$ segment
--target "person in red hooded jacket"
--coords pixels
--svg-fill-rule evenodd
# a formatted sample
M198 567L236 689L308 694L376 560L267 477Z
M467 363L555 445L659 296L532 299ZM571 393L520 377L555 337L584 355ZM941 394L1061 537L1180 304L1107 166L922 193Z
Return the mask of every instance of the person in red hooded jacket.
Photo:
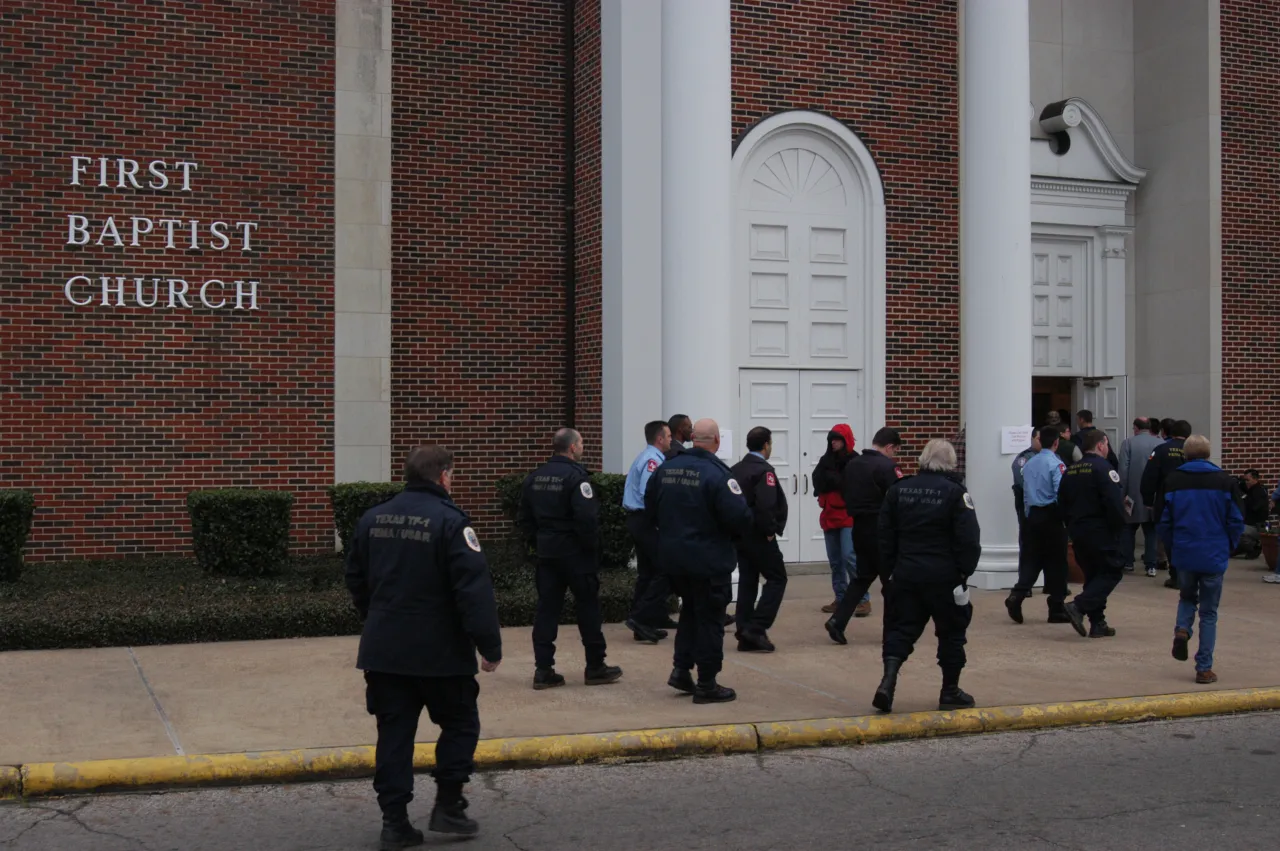
M835 598L831 604L821 607L824 613L834 612L842 599L850 581L856 575L856 560L852 540L852 519L846 511L842 493L844 467L853 455L855 438L850 426L842 423L835 426L829 433L827 439L827 450L817 463L813 472L814 491L821 509L820 525L824 533L827 554L832 573L832 585ZM869 593L859 604L855 615L861 617L870 614Z

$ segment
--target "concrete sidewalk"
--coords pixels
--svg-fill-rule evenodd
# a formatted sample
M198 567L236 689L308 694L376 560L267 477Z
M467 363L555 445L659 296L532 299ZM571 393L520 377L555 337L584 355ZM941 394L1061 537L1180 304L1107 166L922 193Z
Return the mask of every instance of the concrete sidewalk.
M343 746L370 743L375 739L374 723L364 710L362 677L353 667L356 637L59 651L0 653L0 712L7 732L0 741L0 765ZM865 715L873 712L869 700L879 678L880 600L875 594L876 616L851 622L849 647L834 645L823 632L820 606L831 598L829 579L822 576L793 577L773 638L780 649L771 655L737 653L728 639L722 682L739 690L737 703L697 707L664 685L671 666L671 640L656 647L637 644L620 624L606 627L611 661L626 670L616 685L589 688L581 685L582 653L574 627L562 628L558 668L570 681L565 688L535 693L529 688L533 665L528 627L504 630L505 659L498 673L480 676L483 738L497 738ZM1107 613L1120 634L1107 640L1080 639L1068 625L1047 625L1042 595L1026 604L1027 623L1018 627L1007 618L1000 592L974 592L975 613L963 686L987 706L1280 685L1280 658L1275 639L1280 589L1262 583L1263 563L1235 560L1228 574L1221 610L1215 668L1222 678L1215 688L1194 686L1192 664L1174 662L1169 653L1177 593L1142 575L1125 575ZM895 707L900 713L934 709L939 682L932 635L927 634L903 675ZM432 742L437 730L424 719L418 740Z

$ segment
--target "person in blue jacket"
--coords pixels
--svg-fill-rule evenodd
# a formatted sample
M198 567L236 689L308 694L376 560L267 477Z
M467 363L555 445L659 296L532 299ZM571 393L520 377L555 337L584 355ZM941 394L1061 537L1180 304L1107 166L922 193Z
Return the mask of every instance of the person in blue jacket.
M1199 648L1195 656L1196 683L1213 684L1218 678L1212 667L1219 604L1227 564L1243 532L1244 522L1238 490L1233 477L1209 461L1211 446L1207 437L1194 435L1186 439L1183 449L1186 461L1166 478L1163 493L1163 506L1157 532L1171 561L1177 564L1180 594L1172 653L1179 662L1188 660L1188 647L1198 606L1200 622Z

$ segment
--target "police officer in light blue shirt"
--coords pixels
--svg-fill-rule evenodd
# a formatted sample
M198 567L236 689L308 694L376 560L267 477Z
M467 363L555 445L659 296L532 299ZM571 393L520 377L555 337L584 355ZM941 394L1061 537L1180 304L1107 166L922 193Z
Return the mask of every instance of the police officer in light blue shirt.
M1061 436L1057 426L1046 426L1037 432L1041 450L1022 467L1022 486L1026 517L1025 539L1028 557L1020 560L1018 581L1005 601L1010 617L1018 624L1023 623L1022 602L1030 597L1037 578L1043 571L1048 602L1048 623L1069 623L1064 606L1067 593L1067 536L1063 516L1058 504L1058 488L1066 468L1056 452Z
M1026 518L1024 492L1023 473L1026 464L1041 451L1041 447L1038 435L1033 431L1031 443L1029 447L1017 455L1012 463L1013 489L1018 526L1019 564L1019 571L1023 570L1029 554L1026 542Z
M668 424L660 419L645 424L646 447L636 458L630 468L625 481L623 500L627 529L635 541L637 556L637 577L632 612L625 625L633 631L636 641L653 644L666 637L667 633L662 627L670 625L666 605L670 590L668 578L656 571L656 530L646 521L644 513L644 493L650 477L664 462L672 437Z

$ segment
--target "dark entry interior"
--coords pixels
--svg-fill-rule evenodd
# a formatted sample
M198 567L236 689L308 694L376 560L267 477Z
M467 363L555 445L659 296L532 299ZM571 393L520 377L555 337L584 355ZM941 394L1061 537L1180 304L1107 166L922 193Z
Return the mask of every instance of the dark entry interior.
M1074 411L1071 410L1074 379L1070 377L1050 377L1040 376L1032 378L1032 425L1037 428L1045 424L1048 412L1052 410L1067 411L1070 415L1064 422L1074 425Z

